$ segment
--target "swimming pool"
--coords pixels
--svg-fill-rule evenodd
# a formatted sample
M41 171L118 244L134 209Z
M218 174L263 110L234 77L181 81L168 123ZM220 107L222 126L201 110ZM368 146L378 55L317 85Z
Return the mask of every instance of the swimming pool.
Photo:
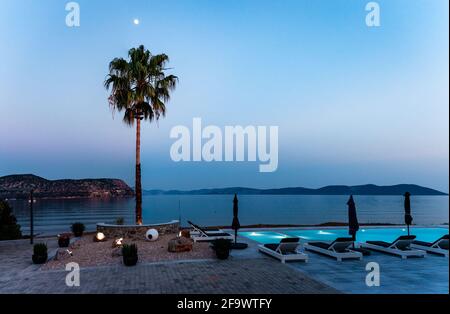
M278 243L282 238L289 237L299 237L308 241L331 241L339 237L348 237L348 228L335 228L331 229L325 228L320 229L282 229L274 231L247 231L239 232L240 235L260 243L266 244L269 243ZM357 241L362 242L370 240L391 242L401 235L407 235L407 228L360 228L357 234ZM410 235L417 235L417 240L423 241L432 242L444 235L449 233L449 228L436 228L414 227L410 229Z

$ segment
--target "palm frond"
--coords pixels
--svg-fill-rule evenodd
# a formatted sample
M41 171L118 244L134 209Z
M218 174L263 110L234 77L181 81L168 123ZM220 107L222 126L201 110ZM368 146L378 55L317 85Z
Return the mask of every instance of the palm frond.
M128 125L133 125L135 119L140 118L150 121L157 120L166 113L166 107L165 103L170 100L170 95L177 85L178 79L175 75L166 75L166 65L169 61L169 57L165 54L152 55L142 44L140 47L130 49L128 53L128 61L122 58L116 58L111 61L109 65L109 73L104 82L104 86L110 93L108 100L110 106L112 110L124 111L123 121Z

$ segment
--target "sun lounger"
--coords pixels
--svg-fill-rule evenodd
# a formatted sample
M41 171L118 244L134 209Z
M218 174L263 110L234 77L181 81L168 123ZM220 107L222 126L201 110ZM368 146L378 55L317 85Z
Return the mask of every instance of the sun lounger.
M341 261L344 259L357 259L362 260L363 256L361 252L353 251L352 252L351 247L354 242L352 238L346 238L342 237L337 239L330 243L320 242L310 242L305 244L305 249L311 251L321 254L329 256L337 259L337 261Z
M422 250L411 249L411 245L414 240L417 237L412 235L410 236L401 236L397 238L397 239L390 243L382 241L369 241L360 244L364 248L370 249L372 250L400 256L404 259L411 257L426 257L426 252Z
M258 245L259 251L266 254L279 259L283 264L287 261L301 261L308 262L308 255L304 253L298 251L299 245L300 247L299 238L284 238L278 243L270 244Z
M449 247L449 234L445 235L433 242L413 241L411 245L412 248L423 250L427 252L432 253L439 254L448 257Z
M196 230L198 233L191 234L191 238L196 242L209 242L218 239L225 239L234 240L234 236L231 234L224 232L221 230L216 231L212 232L206 230L196 225Z
M206 227L201 227L188 220L189 221L187 221L192 228L192 229L189 234L198 235L201 233L200 229L210 234L217 233L223 233L223 231L222 230L218 228Z

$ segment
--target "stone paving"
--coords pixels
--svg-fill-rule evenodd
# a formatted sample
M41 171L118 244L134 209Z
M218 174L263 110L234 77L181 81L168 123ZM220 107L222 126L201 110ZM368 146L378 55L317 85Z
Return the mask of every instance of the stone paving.
M315 294L324 293L339 293L336 289L311 278L307 275L277 261L258 254L241 253L225 261L209 260L139 264L133 267L126 267L121 265L111 266L82 268L80 275L80 287L68 287L65 283L65 278L68 273L64 270L46 271L41 270L38 266L32 265L30 260L32 248L26 241L10 241L6 243L0 243L0 259L1 263L0 284L0 293L168 293L172 294L179 293L266 293L270 294L293 293ZM56 242L47 241L50 248L56 247Z
M130 268L121 265L81 268L81 287L66 287L65 278L66 270L44 271L31 263L32 247L27 240L0 242L0 293L208 293L315 293L381 293L385 294L398 293L449 293L449 259L429 254L426 258L404 260L400 258L374 252L362 261L352 260L338 263L333 259L309 252L310 259L308 263L298 262L283 264L276 260L259 253L257 249L257 242L241 237L238 241L249 243L249 249L232 251L232 256L227 261L211 260L198 260L176 262L142 263ZM365 267L368 262L377 262L380 266L382 284L378 287L368 287L365 283L366 271ZM50 251L56 249L57 244L55 239L41 239L35 242L46 242Z
M288 266L295 268L320 281L345 293L382 294L449 294L449 259L438 255L429 254L424 258L416 258L402 259L396 256L388 255L376 252L371 252L371 255L364 257L362 261L356 260L348 260L341 262L337 262L333 259L310 252L306 252L310 255L310 260L308 264L292 263ZM368 262L374 262L379 265L380 277L380 286L366 286L366 277L369 272L365 269Z
M40 267L37 265L33 265L31 261L32 252L34 247L30 244L30 240L15 240L13 241L0 241L0 286L7 284L11 281L16 279L19 275L37 270ZM53 238L42 238L40 239L35 239L34 243L46 243L47 245L49 254L58 248L57 241Z

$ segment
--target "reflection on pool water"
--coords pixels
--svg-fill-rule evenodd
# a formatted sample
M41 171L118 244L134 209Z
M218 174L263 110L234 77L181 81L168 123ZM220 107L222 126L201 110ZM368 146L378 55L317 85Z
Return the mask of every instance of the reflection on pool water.
M326 241L331 241L339 237L348 237L348 228L337 228L335 229L296 229L269 231L247 231L239 232L239 235L246 237L260 243L278 243L282 238L289 237L299 237L305 240ZM362 242L370 240L391 242L401 235L407 235L407 228L361 228L357 234L357 241ZM416 235L417 240L423 241L432 242L444 235L449 233L448 228L431 228L413 227L409 230L411 235Z

